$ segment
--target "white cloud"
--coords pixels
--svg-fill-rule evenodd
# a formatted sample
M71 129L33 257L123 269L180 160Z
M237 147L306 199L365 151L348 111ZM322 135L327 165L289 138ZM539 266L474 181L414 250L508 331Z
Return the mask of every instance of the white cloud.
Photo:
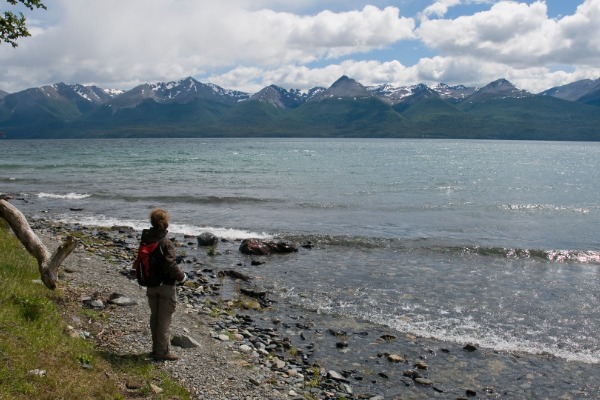
M450 8L460 5L483 4L493 3L499 1L504 1L502 0L437 0L432 4L424 9L420 14L421 19L426 19L433 16L436 17L441 17L445 16Z
M330 11L324 11L313 17L300 17L294 16L287 21L287 25L291 28L286 42L293 47L300 49L314 49L313 53L329 56L338 56L380 48L390 45L400 40L413 38L414 20L399 17L399 10L394 7L388 7L382 10L372 6L366 6L360 11L353 11L341 13L334 13Z
M400 8L387 6L391 1L327 0L300 0L292 3L282 0L202 0L126 0L55 0L46 12L37 12L30 21L33 37L21 40L18 49L0 45L0 89L11 91L58 82L96 84L102 87L128 89L140 83L172 80L190 76L228 88L254 92L269 84L305 89L316 86L328 86L343 74L348 75L364 84L390 83L398 85L447 83L484 84L499 78L506 78L530 91L540 91L554 85L585 78L598 78L600 61L600 0L578 0L579 6L574 14L550 19L545 1L473 0L431 0L415 19L400 15ZM404 58L421 60L408 63L401 58L421 50L423 44L431 49L427 56ZM465 13L472 4L489 4L487 11ZM465 15L454 18L445 17L452 6Z
M363 52L392 45L399 40L413 36L414 20L400 17L398 8L390 7L382 9L367 5L361 10L342 12L323 11L314 15L300 15L263 9L251 9L251 2L233 1L154 0L150 2L143 0L106 0L101 2L90 0L58 0L53 6L59 8L63 18L55 25L44 29L36 28L35 36L22 41L17 51L0 46L0 60L3 70L27 74L27 80L40 84L62 80L70 82L95 82L114 86L203 74L214 69L242 65L260 68L276 68L282 65L307 63L316 60ZM0 87L9 89L20 83L10 79L7 72L0 71Z
M554 62L574 63L589 66L596 66L600 64L600 0L585 0L577 9L576 13L571 16L567 16L558 21L557 28L558 34L564 42L562 46L556 50L553 59Z
M530 5L506 1L495 4L489 11L480 12L470 16L462 16L452 20L439 19L433 20L424 19L416 32L426 45L439 50L444 55L453 55L462 56L469 55L510 63L531 62L532 57L539 57L546 54L552 47L556 39L553 27L557 23L547 18L547 9L545 3L537 2Z
M552 86L554 82L551 78L551 74L547 67L531 67L520 69L513 68L505 64L495 62L491 60L487 61L467 56L465 57L436 57L429 59L422 59L416 67L420 81L430 84L442 82L452 85L461 84L480 87L500 78L507 79L519 87L534 93L540 92Z
M445 15L450 7L455 6L461 3L461 0L440 0L425 8L422 14L425 17L434 16L441 17Z
M237 86L243 87L247 92L255 93L271 83L287 89L307 89L318 86L328 87L342 75L348 75L364 85L374 85L388 83L397 86L405 86L423 83L432 86L442 82L451 85L464 84L470 86L481 87L495 80L502 78L507 79L519 87L534 93L538 93L549 88L592 77L600 77L600 68L579 68L569 72L561 70L552 71L549 67L542 66L517 69L505 64L468 57L445 57L438 56L431 58L423 58L414 66L404 66L398 61L382 62L349 60L319 68L309 68L305 66L286 66L270 69L239 67L222 74L210 76L207 80L226 88Z
M490 10L456 18L452 20L442 19L423 19L416 33L426 45L437 50L444 56L469 56L521 68L532 66L543 66L550 63L581 64L589 65L600 63L600 0L586 0L577 10L574 15L555 20L548 17L546 2L538 1L531 4L519 3L512 1L501 1L492 6Z
M411 84L417 77L414 72L397 61L384 62L374 61L363 61L347 60L337 64L333 63L319 68L309 68L305 66L290 65L268 70L253 68L240 67L222 74L210 76L208 80L223 87L230 87L235 84L244 86L248 92L256 92L268 85L274 84L287 89L308 89L319 86L328 87L344 74L351 77L364 85L371 85L385 83L395 83L399 85Z

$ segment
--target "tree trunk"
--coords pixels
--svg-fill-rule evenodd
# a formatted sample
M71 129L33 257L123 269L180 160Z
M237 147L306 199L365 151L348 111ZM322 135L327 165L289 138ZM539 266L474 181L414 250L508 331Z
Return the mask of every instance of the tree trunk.
M34 256L38 262L38 266L42 282L52 290L56 288L57 272L60 266L67 256L75 249L77 242L72 236L68 236L52 255L47 248L33 231L25 217L18 209L8 202L6 198L0 197L0 217L6 220L13 231L28 252Z

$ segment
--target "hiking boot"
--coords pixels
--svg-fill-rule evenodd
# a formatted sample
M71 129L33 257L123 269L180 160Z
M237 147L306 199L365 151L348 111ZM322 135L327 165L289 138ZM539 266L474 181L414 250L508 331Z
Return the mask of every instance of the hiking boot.
M155 360L164 361L175 361L179 359L180 358L176 355L171 353L168 353L164 354L155 354L151 357Z

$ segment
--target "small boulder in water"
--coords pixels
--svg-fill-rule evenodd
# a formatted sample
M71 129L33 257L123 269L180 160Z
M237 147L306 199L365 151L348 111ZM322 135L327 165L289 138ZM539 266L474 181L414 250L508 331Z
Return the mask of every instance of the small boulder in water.
M463 347L464 350L469 352L473 352L479 349L478 348L476 345L472 344L469 343Z
M243 253L251 255L267 255L277 253L289 253L296 252L299 250L297 248L287 243L283 242L264 241L259 239L244 239L240 245L239 251Z
M217 245L218 243L218 238L213 234L209 232L203 232L197 237L197 241L199 246L208 246L208 247Z
M264 242L258 239L244 239L240 245L239 251L245 254L256 255L267 255L271 253L271 248Z

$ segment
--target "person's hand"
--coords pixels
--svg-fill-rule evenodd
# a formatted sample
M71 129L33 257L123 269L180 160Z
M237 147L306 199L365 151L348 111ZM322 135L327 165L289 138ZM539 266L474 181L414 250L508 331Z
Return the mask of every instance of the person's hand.
M181 280L177 281L176 282L177 285L182 285L188 278L187 274L184 271L184 276Z

